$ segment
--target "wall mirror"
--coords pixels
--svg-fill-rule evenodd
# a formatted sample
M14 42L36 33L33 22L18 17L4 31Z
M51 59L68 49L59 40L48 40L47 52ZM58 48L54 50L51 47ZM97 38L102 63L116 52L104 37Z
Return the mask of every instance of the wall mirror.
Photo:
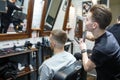
M63 0L48 0L48 6L50 7L47 7L47 13L45 19L44 31L51 31L53 28L54 24L56 20L56 18L58 14L61 4Z
M26 38L30 37L31 31L31 26L32 18L33 10L34 0L17 0L17 2L15 4L19 6L23 6L23 7L22 11L14 11L12 15L16 15L17 16L13 16L15 20L12 21L13 22L14 21L14 23L10 25L8 30L7 33L1 33L0 36L0 40L8 40L19 39Z
M71 0L43 0L45 1L42 15L42 19L40 27L41 31L40 30L40 35L49 35L50 32L53 28L56 22L56 20L58 16L59 12L62 6L63 7L62 3L63 5L65 2L69 2ZM67 12L67 6L66 4L66 9L63 9L63 13L62 14ZM61 26L64 24L67 24L65 23L64 22L65 19L63 19L61 22L63 21L63 24ZM61 17L65 18L65 15L62 15Z
M83 21L82 17L78 16L74 16L74 14L72 14L74 13L70 14L69 13L73 12L69 10L72 10L69 8L73 7L73 1L71 0L67 0L69 1L68 4L65 15L63 27L63 30L67 31L69 35L69 31L73 28L73 29L74 32L71 34L75 36L73 37L76 41L80 40L78 39L82 37L83 29ZM73 15L73 17L71 18L75 17L76 20L75 21L75 27L73 27L74 25L73 23L73 26L69 27L67 27L67 23L69 23L70 19L70 17ZM71 9L73 10L73 8ZM75 19L73 19L71 19L73 20ZM71 35L70 34L70 36L71 36Z
M58 28L58 27L64 30L66 29L67 19L68 19L68 15L69 9L68 11L71 1L72 0L35 0L34 5L36 6L34 6L32 22L32 31L35 31L40 32L39 35L40 36L42 36L49 35L51 30L56 27ZM37 8L39 7L40 9Z

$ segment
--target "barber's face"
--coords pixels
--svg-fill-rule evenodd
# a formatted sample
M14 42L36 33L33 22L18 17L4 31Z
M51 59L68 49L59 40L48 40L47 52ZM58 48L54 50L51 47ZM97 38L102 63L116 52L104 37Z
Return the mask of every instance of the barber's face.
M92 13L89 12L87 15L85 22L86 30L88 31L92 31L93 29L94 24L93 26L94 22L92 20Z
M16 0L12 0L14 4L16 1Z

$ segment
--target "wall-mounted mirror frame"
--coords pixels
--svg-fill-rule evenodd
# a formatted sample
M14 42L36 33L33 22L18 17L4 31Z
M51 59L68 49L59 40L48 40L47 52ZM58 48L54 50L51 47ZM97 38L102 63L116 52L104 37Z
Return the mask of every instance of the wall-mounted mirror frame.
M67 25L68 20L69 16L70 7L71 3L72 0L67 0L68 2L68 4L66 10L64 21L63 26L63 30L66 30L64 31L68 30Z
M34 0L29 0L28 6L27 17L27 27L26 31L27 29L26 33L22 33L8 34L0 34L0 41L7 40L11 40L20 39L27 38L31 37L31 32L32 32L31 28L32 18L33 12Z
M43 36L47 34L44 33L44 27L46 14L47 12L47 8L48 0L43 0L44 2L43 10L42 17L41 21L40 30L39 36ZM49 32L48 31L48 33L49 33Z
M38 35L42 36L46 36L47 34L47 37L50 33L50 31L45 31L44 28L46 17L47 11L48 5L47 7L48 3L48 0L43 0L45 1L42 15L42 19L40 27L41 31L40 29L40 34ZM69 9L71 2L71 0L66 0L68 4L67 5L65 12L65 15L63 25L63 30L66 30L66 28L68 16L69 12L68 14L69 10Z

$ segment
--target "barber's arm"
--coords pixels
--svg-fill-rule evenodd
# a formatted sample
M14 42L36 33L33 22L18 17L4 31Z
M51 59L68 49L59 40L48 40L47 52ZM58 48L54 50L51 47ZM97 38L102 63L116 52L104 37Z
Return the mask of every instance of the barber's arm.
M22 11L23 7L24 6L20 6L14 5L14 9L17 10Z
M82 38L79 43L80 45L81 52L82 56L83 68L84 66L85 71L90 71L92 70L97 66L88 58L87 49L85 42L83 42Z

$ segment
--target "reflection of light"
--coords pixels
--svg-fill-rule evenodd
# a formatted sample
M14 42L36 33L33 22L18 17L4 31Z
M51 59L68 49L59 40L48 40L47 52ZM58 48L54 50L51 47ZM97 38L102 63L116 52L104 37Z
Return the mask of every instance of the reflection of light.
M74 0L76 1L74 5L76 12L76 16L82 16L82 4L83 0Z
M35 0L35 5L34 3L35 7L34 5L33 18L32 22L33 20L32 24L32 27L35 28L39 28L40 23L41 21L41 17L44 4L44 1L40 0ZM38 10L38 8L39 8L39 9Z
M69 20L67 27L68 33L68 37L70 40L74 40L74 30L76 22L75 7L74 6L70 6L69 14L69 18L68 22Z
M72 6L70 6L69 17L69 25L68 26L72 28L76 27L75 26L75 20L76 22L75 18L76 20L75 13L75 8Z
M97 4L97 1L99 0L91 0L93 4Z

